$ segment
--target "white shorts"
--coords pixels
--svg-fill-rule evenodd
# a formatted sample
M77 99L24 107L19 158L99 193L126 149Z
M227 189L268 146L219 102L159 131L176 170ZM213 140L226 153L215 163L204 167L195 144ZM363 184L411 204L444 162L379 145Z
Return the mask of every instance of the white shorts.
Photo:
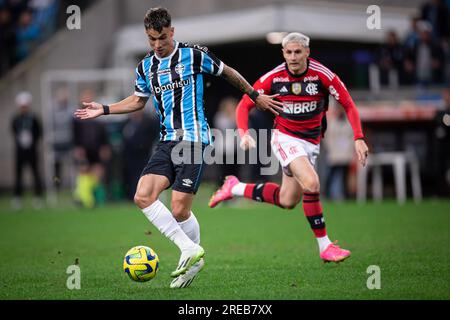
M293 176L289 169L289 164L295 159L302 156L306 156L312 165L315 166L316 161L320 151L320 146L309 142L305 140L288 135L283 133L276 129L275 128L272 132L271 144L272 150L275 155L279 161L284 171L288 176Z

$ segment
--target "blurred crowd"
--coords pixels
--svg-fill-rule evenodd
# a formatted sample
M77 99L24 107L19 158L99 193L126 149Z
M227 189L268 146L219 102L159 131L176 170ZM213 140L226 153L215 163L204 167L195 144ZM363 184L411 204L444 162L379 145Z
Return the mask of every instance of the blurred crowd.
M416 84L421 86L447 84L450 84L450 1L446 0L429 0L422 5L419 15L411 18L411 24L410 29L404 39L400 39L396 31L392 30L388 31L386 35L386 40L381 48L379 56L379 66L381 70L381 79L382 83L395 81L402 85L407 85ZM388 79L394 70L395 74L394 80Z
M17 63L23 60L40 44L47 40L60 27L64 25L67 17L66 8L74 1L64 0L0 0L0 76ZM82 8L88 5L88 0L76 1L76 4Z
M159 139L159 121L155 114L142 111L135 112L118 122L107 121L103 118L85 121L74 118L73 113L76 108L83 108L82 102L89 102L95 99L92 89L81 90L78 106L70 105L68 87L62 86L55 91L52 108L52 128L46 132L50 135L52 158L52 187L58 194L62 191L70 190L73 200L82 207L89 208L102 205L108 200L133 199L139 177L152 151L154 143ZM15 98L17 110L11 121L11 129L15 146L15 184L12 205L13 209L21 209L23 205L24 189L24 169L31 169L33 181L33 206L37 209L42 207L44 191L43 178L40 171L43 154L41 141L43 130L41 121L32 108L33 100L29 92L21 92Z
M94 92L89 89L81 90L78 99L78 106L70 105L68 87L62 86L55 90L52 105L52 124L51 135L53 158L53 187L57 191L70 189L75 201L87 209L102 204L109 199L132 199L142 169L145 165L159 136L159 124L155 114L147 112L135 112L117 121L106 121L102 118L88 121L74 120L73 113L76 107L82 108L82 102L95 101ZM450 0L428 0L422 5L417 16L411 18L410 30L402 40L394 29L387 32L386 39L379 52L378 61L382 83L395 82L400 85L439 86L450 86ZM64 0L0 0L0 75L28 56L36 46L50 37L60 26L65 25L66 14L65 10L72 2ZM328 114L328 131L322 145L323 173L323 191L329 199L342 200L355 195L356 163L353 150L352 130L341 107L331 105ZM44 190L44 180L39 169L43 153L39 143L43 130L40 119L32 112L33 98L28 92L20 92L16 98L17 112L11 120L11 129L15 145L15 178L13 208L21 208L24 191L23 172L28 166L32 172L34 196L33 206L41 207ZM436 190L445 190L450 194L450 89L446 88L442 91L443 105L433 122L433 150L437 150L435 170ZM225 135L227 139L215 142L215 152L220 154L225 163L229 154L234 154L234 163L213 166L205 172L205 179L220 184L225 176L234 175L257 182L264 182L280 178L260 175L261 164L247 165L235 164L239 138ZM235 110L238 101L233 97L224 97L214 108L212 126L222 131L236 129ZM274 119L270 114L255 109L250 115L250 128L257 130L270 130ZM87 6L89 1L77 1L77 5Z
M62 86L55 91L52 109L53 122L50 132L52 144L53 160L52 169L53 175L52 188L58 192L69 189L76 203L85 208L100 206L109 200L133 199L139 177L159 138L159 121L155 113L144 111L134 112L119 121L106 121L102 118L86 121L77 120L73 116L74 108L83 108L82 102L95 101L94 92L90 89L81 90L78 106L70 106L67 87ZM348 122L343 108L336 103L332 103L327 113L328 127L322 146L322 167L324 196L336 201L352 198L356 192L356 171L357 163L354 151L352 128ZM20 210L24 193L23 172L28 167L32 172L34 197L33 206L39 209L43 204L44 186L40 170L43 153L39 143L43 130L40 120L32 110L33 97L27 92L22 92L17 95L15 101L18 110L11 120L11 130L15 145L15 178L13 208ZM221 156L224 164L215 164L208 167L204 177L205 181L213 181L219 186L226 175L237 175L244 181L248 180L260 182L265 182L280 178L280 172L275 176L261 176L261 164L236 164L239 141L237 136L224 135L226 139L214 141L215 153ZM450 89L443 89L443 105L433 121L434 150L439 151L435 187L439 193L450 194L450 93ZM213 122L213 128L223 131L236 129L235 112L238 101L232 97L225 97L219 104ZM249 115L250 129L271 131L273 116L256 109ZM258 148L270 148L259 143Z

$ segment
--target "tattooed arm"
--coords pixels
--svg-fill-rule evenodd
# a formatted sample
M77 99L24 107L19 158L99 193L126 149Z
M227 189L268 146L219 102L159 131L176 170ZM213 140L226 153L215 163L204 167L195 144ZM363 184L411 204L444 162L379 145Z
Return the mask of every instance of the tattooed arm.
M255 103L259 107L264 110L267 110L277 115L279 111L282 111L283 104L280 102L273 99L279 95L275 95L267 96L269 95L260 94L255 90L239 72L229 66L225 65L223 70L221 74L221 77L228 81L231 84L242 92L248 95Z

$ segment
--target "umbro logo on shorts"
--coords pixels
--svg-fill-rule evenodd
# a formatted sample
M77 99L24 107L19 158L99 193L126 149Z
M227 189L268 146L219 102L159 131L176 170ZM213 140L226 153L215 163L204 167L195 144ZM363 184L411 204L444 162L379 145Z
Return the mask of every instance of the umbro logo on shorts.
M184 179L182 180L183 182L182 186L183 185L187 187L191 187L193 183L193 181L189 179Z

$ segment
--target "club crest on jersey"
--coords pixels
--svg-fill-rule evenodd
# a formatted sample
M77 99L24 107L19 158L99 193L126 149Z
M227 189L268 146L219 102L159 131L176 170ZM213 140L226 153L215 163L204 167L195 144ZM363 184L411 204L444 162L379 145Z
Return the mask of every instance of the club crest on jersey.
M299 95L301 93L302 89L301 83L300 83L297 82L292 84L292 91L295 95Z
M306 92L310 95L317 95L318 93L317 84L313 83L308 83L308 86L307 84L305 91L306 89Z
M178 63L175 67L175 72L180 75L182 75L183 71L184 73L185 67L182 63Z

